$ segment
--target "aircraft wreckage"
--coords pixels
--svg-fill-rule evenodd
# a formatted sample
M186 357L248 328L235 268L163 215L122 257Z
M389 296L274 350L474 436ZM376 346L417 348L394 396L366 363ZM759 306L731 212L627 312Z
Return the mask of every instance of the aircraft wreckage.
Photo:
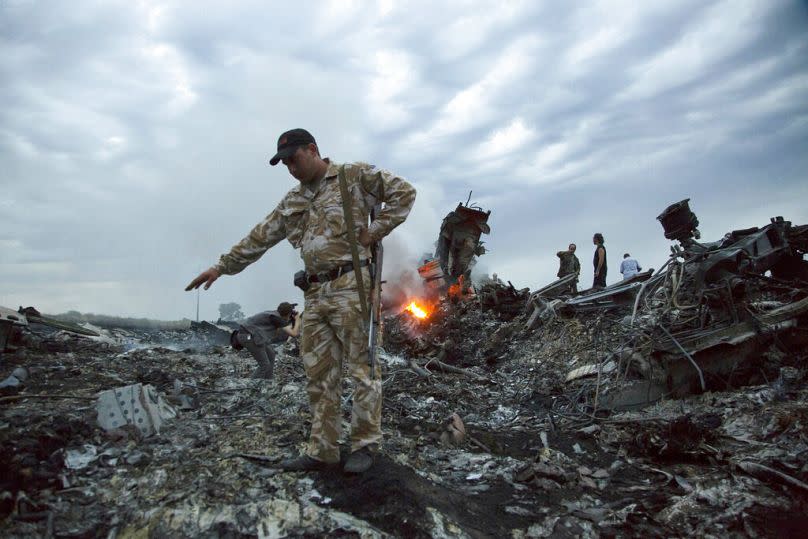
M531 313L525 325L530 329L555 316L597 310L623 309L626 314L624 322L635 334L620 352L622 368L640 370L651 382L646 389L651 402L662 395L681 395L715 386L722 378L749 367L774 338L802 344L797 327L799 318L808 312L808 264L802 257L808 249L808 225L795 226L781 217L772 218L769 225L732 231L716 242L699 242L698 217L690 210L688 198L670 206L657 218L664 228L665 238L679 242L671 248L670 258L662 268L641 273L628 280L597 290L585 291L573 297L565 297L567 276L531 294L527 304Z

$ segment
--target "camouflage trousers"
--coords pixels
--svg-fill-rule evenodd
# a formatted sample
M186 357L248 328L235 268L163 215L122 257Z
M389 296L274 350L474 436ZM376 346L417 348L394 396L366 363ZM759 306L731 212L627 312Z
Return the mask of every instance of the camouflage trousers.
M381 424L382 388L378 365L375 377L371 377L368 362L368 333L363 323L357 290L353 287L332 286L328 283L317 290L307 292L302 322L301 356L308 379L307 386L312 418L311 432L306 453L313 458L331 463L340 461L339 442L341 435L341 404L343 368L346 363L355 387L352 406L350 443L352 452L370 444L378 444L381 440ZM334 285L347 284L334 281Z

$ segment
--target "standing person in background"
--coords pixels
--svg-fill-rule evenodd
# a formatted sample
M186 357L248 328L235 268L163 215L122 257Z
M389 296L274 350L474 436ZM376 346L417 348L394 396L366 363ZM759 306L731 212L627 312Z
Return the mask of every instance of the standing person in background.
M594 270L593 288L602 288L606 286L607 262L606 250L604 244L604 236L600 233L595 233L593 237L593 243L596 247L593 260Z
M577 275L580 275L580 262L576 255L574 254L576 250L576 244L570 243L567 251L560 251L556 253L560 260L560 265L557 275L560 279L571 274L575 274L576 278L570 285L570 290L573 294L577 292L577 284L578 280Z
M632 259L629 253L625 253L623 261L621 262L620 271L623 275L623 280L629 279L640 272L642 269L638 262L633 258Z

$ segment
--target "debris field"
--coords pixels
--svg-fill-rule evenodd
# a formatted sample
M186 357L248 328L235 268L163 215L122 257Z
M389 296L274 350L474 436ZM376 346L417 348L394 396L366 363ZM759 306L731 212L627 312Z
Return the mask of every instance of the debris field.
M424 317L393 308L383 322L384 444L370 471L354 477L335 469L317 473L284 473L275 467L279 460L304 448L310 420L303 369L294 342L279 345L274 381L250 379L254 364L249 354L231 349L213 324L177 329L90 328L99 336L80 335L33 322L13 335L0 365L0 429L0 532L5 537L596 537L604 536L797 537L808 525L808 422L806 352L808 337L808 277L805 272L806 229L777 218L764 227L732 232L716 243L698 242L697 220L682 201L660 216L667 235L679 242L665 267L603 289L567 295L568 286L549 285L533 293L491 280L477 287L473 294L431 300L423 305ZM115 427L100 421L101 393L138 386L159 411L148 434L134 422ZM343 432L347 432L352 390L345 382Z

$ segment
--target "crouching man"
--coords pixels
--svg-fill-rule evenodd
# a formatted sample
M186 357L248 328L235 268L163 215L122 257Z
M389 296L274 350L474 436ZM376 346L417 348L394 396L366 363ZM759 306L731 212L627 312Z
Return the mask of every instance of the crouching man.
M252 377L270 380L273 378L275 355L273 344L284 341L289 337L298 337L301 317L293 310L297 304L281 302L275 311L265 311L246 319L231 335L230 342L234 349L239 350L246 348L252 355L258 366Z

